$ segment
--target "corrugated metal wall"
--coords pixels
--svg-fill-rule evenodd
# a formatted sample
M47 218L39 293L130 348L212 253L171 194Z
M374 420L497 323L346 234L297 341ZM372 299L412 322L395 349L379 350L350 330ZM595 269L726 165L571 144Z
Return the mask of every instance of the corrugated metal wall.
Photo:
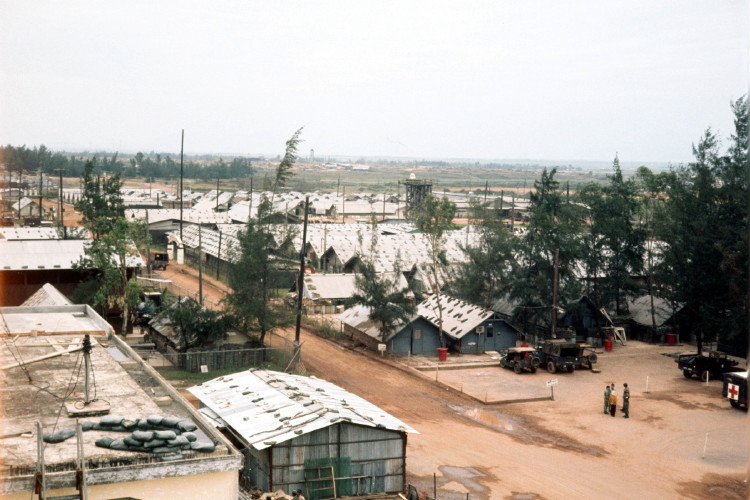
M360 493L379 492L403 492L405 480L404 457L406 434L397 431L359 426L344 422L313 432L274 446L270 451L272 476L272 488L288 491L299 488L306 492L304 473L305 460L316 459L349 457L352 465L352 476L364 476L364 478L353 481L352 488ZM252 452L256 457L256 467L265 461L266 450ZM314 484L310 483L310 488L314 488ZM258 483L262 482L258 476Z

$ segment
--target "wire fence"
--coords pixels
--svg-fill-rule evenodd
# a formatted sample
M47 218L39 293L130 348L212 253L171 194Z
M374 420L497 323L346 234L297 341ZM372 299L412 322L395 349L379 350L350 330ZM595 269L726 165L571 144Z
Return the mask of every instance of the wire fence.
M210 373L215 371L242 370L250 368L271 368L281 370L296 369L299 361L299 354L292 341L280 335L271 333L265 337L264 347L249 348L242 344L226 344L218 348L180 352L170 346L164 345L157 347L158 342L131 345L139 354L144 361L154 368L175 368L192 373Z

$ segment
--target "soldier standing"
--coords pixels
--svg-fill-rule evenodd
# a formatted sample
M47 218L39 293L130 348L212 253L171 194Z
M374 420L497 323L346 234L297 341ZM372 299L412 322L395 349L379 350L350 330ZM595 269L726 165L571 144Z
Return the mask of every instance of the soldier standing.
M629 406L630 392L627 383L624 383L623 401L622 412L624 412L624 418L629 418Z
M614 387L612 387L609 399L609 406L610 416L615 417L616 410L617 404L617 397L616 392Z
M602 413L607 414L609 411L609 399L611 392L609 384L605 389L604 394L604 412Z

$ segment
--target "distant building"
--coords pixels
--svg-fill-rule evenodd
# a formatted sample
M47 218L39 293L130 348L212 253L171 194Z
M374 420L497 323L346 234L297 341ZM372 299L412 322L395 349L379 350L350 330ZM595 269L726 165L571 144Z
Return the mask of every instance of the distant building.
M345 311L339 317L344 325L344 332L373 349L380 343L386 343L386 351L398 356L413 355L437 355L437 348L441 346L439 337L438 296L434 295L417 306L417 314L407 322L399 326L383 340L380 322L370 321L368 309L362 306L356 306ZM487 351L498 351L515 345L521 333L494 312L446 295L440 295L443 311L443 332L445 336L446 346L450 351L460 353L481 353Z
M0 306L15 306L20 304L46 283L50 283L67 295L72 294L79 284L89 278L90 270L76 268L76 264L85 256L85 247L92 241L85 239L43 239L9 240L0 239L0 302ZM137 268L146 266L139 255L130 255L127 263L129 276L133 276ZM36 231L41 235L49 234L50 228L23 228ZM3 229L0 234L12 232Z

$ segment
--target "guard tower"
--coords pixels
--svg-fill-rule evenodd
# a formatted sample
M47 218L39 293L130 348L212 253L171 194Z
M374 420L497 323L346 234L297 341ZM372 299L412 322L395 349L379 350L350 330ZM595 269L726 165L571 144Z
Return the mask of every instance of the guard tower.
M431 194L432 190L433 181L428 179L417 179L414 173L411 173L408 179L398 182L405 186L406 200L406 215L408 216L413 209L417 208L428 195Z

